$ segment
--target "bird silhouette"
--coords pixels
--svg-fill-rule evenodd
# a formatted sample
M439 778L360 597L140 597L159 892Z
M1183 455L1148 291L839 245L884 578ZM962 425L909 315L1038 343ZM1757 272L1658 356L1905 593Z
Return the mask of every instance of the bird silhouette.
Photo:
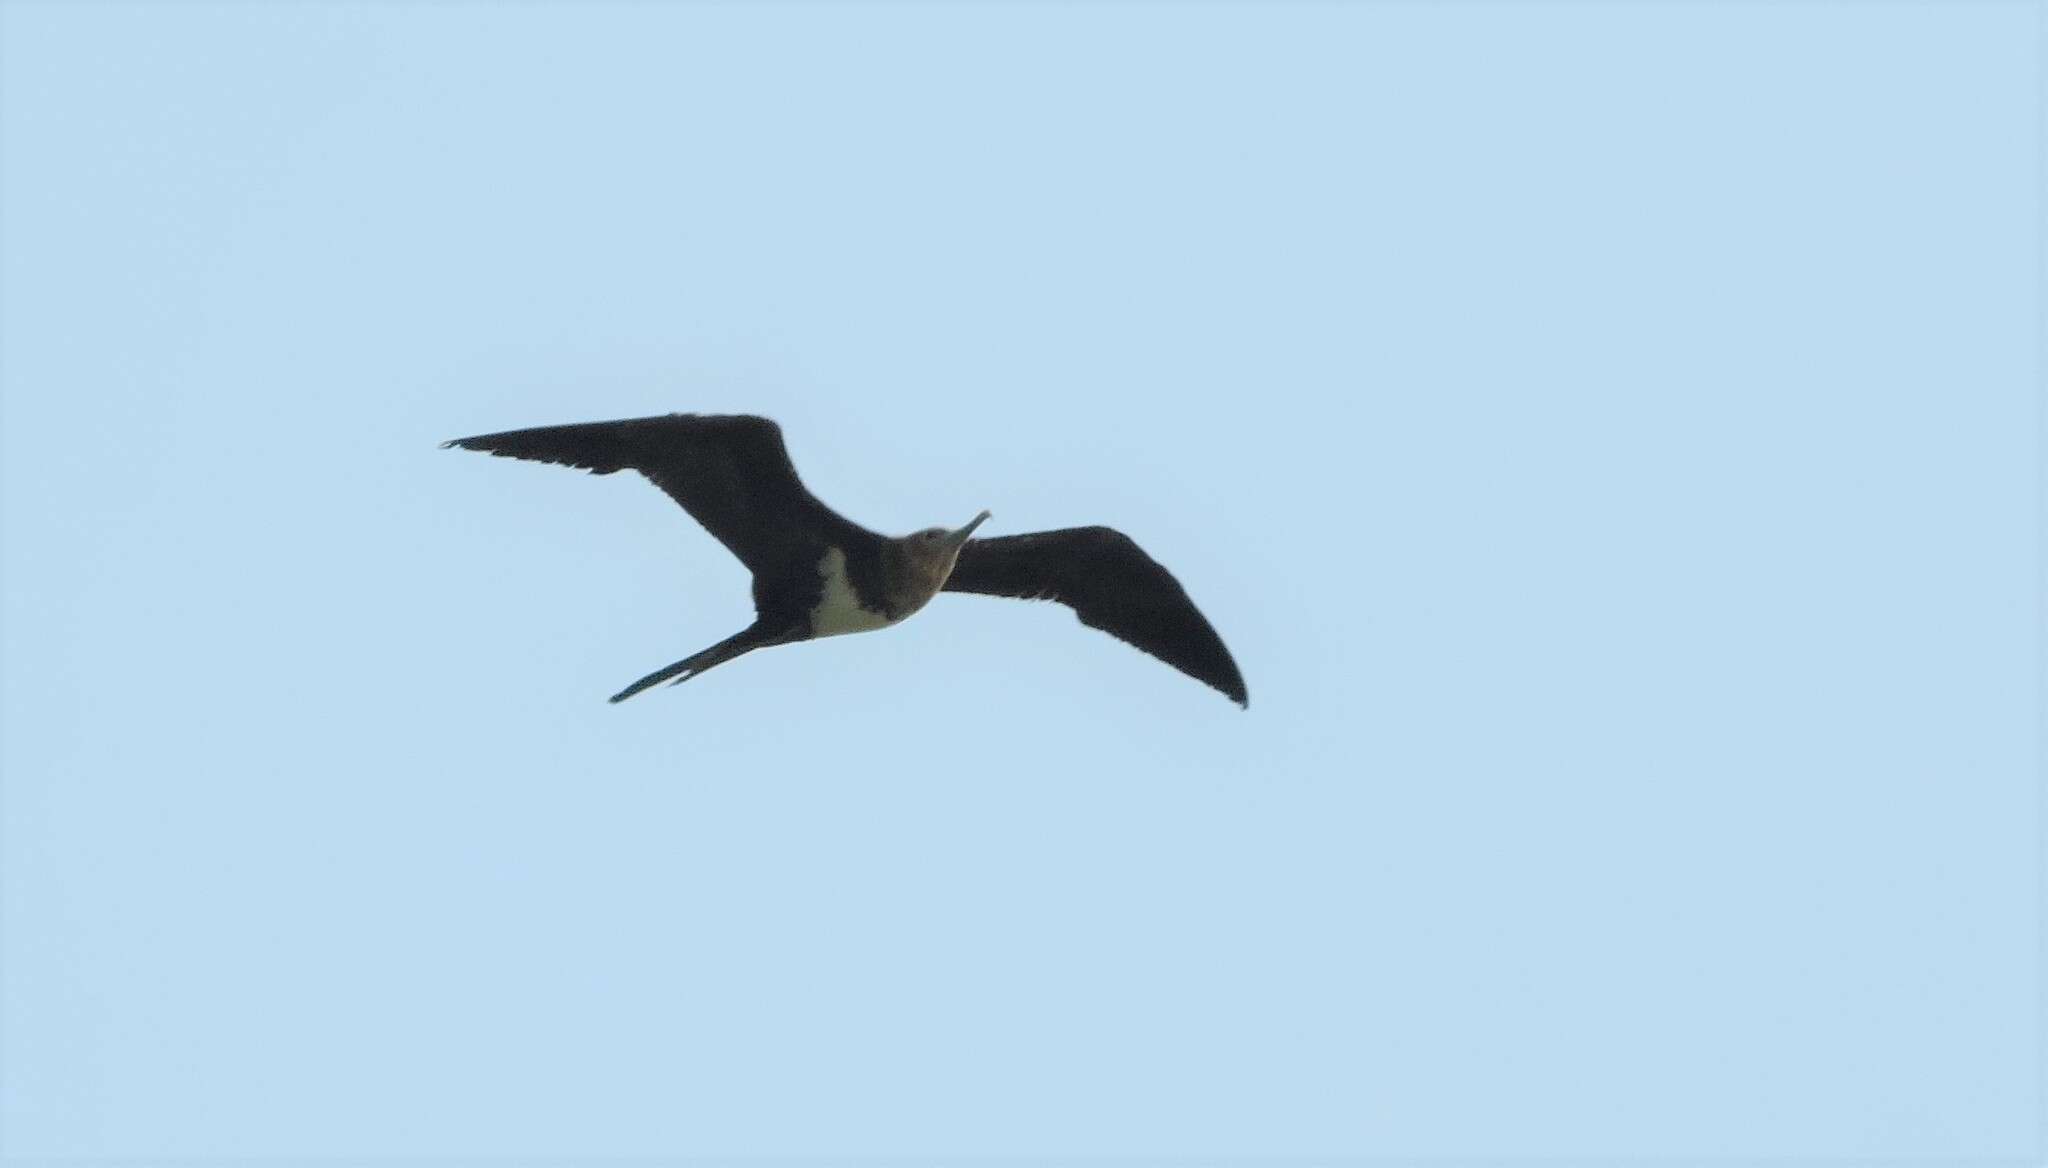
M1171 573L1120 531L1099 525L978 539L972 535L991 515L984 510L961 528L932 527L901 537L882 536L839 515L803 487L775 422L755 415L674 415L532 428L461 438L442 444L501 456L570 466L601 475L635 469L667 494L751 570L756 620L738 633L643 677L611 697L614 704L662 682L680 683L756 649L891 626L921 610L940 590L1055 601L1071 608L1082 623L1130 644L1247 706L1247 688L1226 646Z

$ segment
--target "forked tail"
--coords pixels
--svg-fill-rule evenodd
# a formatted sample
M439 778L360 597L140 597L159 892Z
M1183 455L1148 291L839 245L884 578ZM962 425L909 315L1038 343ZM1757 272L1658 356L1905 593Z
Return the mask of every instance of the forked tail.
M756 624L708 648L641 678L610 698L611 703L621 702L648 688L673 679L672 684L680 684L716 666L732 660L753 650L783 643L792 638L782 632L771 632Z

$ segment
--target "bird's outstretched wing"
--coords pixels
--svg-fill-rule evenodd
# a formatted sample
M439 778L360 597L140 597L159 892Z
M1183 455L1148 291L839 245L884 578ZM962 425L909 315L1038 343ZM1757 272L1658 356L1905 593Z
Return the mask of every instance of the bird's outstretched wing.
M458 439L442 444L504 456L561 464L607 475L626 468L640 472L676 501L753 571L776 566L793 543L836 543L879 538L831 510L801 484L775 422L758 416L670 414L666 416L532 428Z
M1098 526L971 540L963 547L945 590L1029 599L1050 599L1070 606L1083 624L1105 631L1218 690L1241 705L1249 705L1245 684L1226 646L1171 573L1125 535L1110 528Z

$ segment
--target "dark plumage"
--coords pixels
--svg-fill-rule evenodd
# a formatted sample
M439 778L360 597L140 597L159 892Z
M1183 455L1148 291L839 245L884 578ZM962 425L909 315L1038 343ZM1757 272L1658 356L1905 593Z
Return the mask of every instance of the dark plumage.
M1071 606L1083 623L1109 633L1247 705L1246 687L1228 650L1173 576L1128 537L1108 527L1086 527L985 539L969 538L988 513L955 530L932 528L899 538L882 536L838 515L801 485L775 422L757 416L676 415L535 428L452 440L450 446L586 469L598 475L636 469L674 499L752 571L756 621L720 643L650 674L613 696L615 703L663 681L679 683L755 649L819 637L886 627L909 617L942 590L1055 601Z
M1026 599L1053 600L1071 607L1083 624L1106 632L1213 687L1241 705L1249 704L1245 685L1226 646L1173 575L1124 534L1109 527L1095 526L972 540L965 545L943 590Z

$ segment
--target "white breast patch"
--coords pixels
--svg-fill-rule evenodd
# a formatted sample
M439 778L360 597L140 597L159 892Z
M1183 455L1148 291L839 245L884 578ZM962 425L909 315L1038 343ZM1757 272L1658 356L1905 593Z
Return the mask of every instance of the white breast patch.
M892 622L883 615L862 607L847 575L845 556L841 549L835 547L830 549L820 562L819 571L823 581L823 595L811 615L813 635L826 636L874 630L886 627Z

